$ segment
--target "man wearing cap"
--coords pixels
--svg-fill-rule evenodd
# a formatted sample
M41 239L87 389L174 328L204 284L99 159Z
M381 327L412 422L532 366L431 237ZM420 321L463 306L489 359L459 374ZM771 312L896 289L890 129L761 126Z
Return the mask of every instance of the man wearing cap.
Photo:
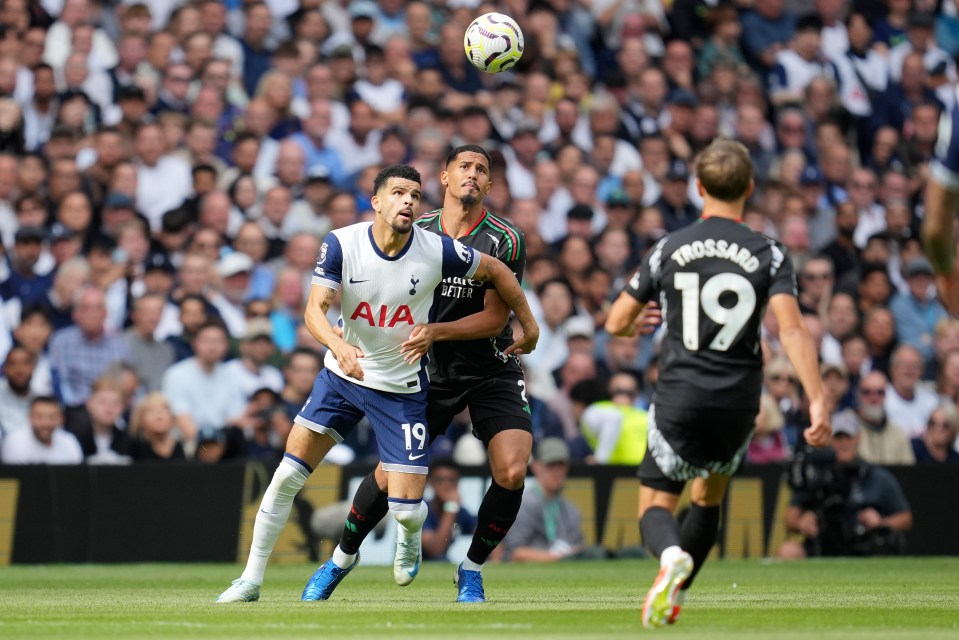
M278 393L282 392L284 387L283 376L277 368L267 363L276 351L272 338L272 326L267 318L255 318L248 321L246 331L240 342L240 357L228 362L223 366L248 400L256 390L266 388Z
M22 227L15 232L13 254L8 256L9 276L0 285L0 295L4 301L18 298L23 306L42 300L53 281L53 274L38 275L35 270L43 249L43 243L47 234L42 227Z
M683 160L675 159L670 164L662 184L662 192L658 201L655 205L663 214L666 231L671 232L687 226L699 218L699 210L689 202L688 194L690 173L687 165Z
M128 221L136 218L136 213L134 200L129 195L119 192L114 191L107 194L104 200L102 210L101 231L106 235L117 240L117 232L119 226Z
M553 562L573 556L583 549L582 517L577 507L562 495L568 474L571 457L569 447L563 439L552 437L543 439L536 448L536 454L531 466L536 482L527 489L515 522L503 541L504 559L516 562Z
M244 253L238 251L234 251L222 257L217 264L217 270L220 280L220 290L210 295L209 299L221 316L228 329L231 336L243 336L246 331L246 321L243 306L250 288L254 266L252 259Z
M892 474L884 468L862 461L859 456L861 429L853 413L839 414L833 426L831 446L835 456L830 460L828 449L817 459L807 462L818 474L818 485L795 487L784 519L788 532L801 535L801 540L786 540L777 555L783 559L801 559L810 556L862 555L899 553L902 549L902 533L912 528L912 513L901 486ZM824 504L830 504L833 508L826 509Z
M934 357L934 339L936 323L949 316L940 302L935 298L933 286L934 274L930 261L925 257L920 255L908 261L902 271L908 287L908 292L899 292L894 295L889 305L895 319L897 336L899 344L909 344L918 349L924 360L928 360Z

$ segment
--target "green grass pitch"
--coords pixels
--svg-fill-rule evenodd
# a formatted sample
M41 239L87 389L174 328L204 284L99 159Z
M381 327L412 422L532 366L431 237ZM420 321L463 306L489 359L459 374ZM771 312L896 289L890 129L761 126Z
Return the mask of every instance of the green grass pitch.
M633 638L644 635L715 640L752 638L879 639L959 638L959 558L900 558L882 559L821 560L787 564L770 561L714 561L706 565L677 625L652 632L641 629L640 616L641 601L657 569L652 561L573 562L548 566L492 565L485 570L488 601L485 605L456 605L452 582L453 565L426 564L414 584L403 589L393 584L391 567L359 567L340 586L331 602L301 603L298 596L313 566L270 566L260 603L215 606L214 599L241 571L234 565L19 566L0 568L0 639L81 637L92 638L352 638Z

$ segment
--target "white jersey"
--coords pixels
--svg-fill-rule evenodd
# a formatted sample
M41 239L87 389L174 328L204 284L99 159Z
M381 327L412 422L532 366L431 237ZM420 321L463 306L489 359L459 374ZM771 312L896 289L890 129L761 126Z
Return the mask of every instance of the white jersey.
M433 318L434 290L443 279L449 277L471 278L479 265L480 256L476 251L447 236L442 236L413 227L407 246L395 256L385 255L374 242L371 223L366 221L329 232L321 247L311 284L341 291L341 322L344 341L359 348L365 356L359 362L364 372L364 381L349 377L341 370L333 353L328 350L324 365L336 375L361 386L393 393L416 393L425 377L426 357L411 365L405 363L400 352L401 345L409 336L415 324L426 324Z

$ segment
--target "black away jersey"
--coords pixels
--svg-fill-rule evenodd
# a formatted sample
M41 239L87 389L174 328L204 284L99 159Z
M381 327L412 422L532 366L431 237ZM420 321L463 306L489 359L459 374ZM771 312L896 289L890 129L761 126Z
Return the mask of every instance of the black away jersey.
M624 289L642 303L657 299L662 309L664 337L659 365L660 371L654 402L658 405L678 407L716 407L758 410L762 383L761 324L769 298L776 294L797 295L794 270L783 245L735 221L714 217L709 217L664 237L649 251L641 266Z
M445 381L451 384L464 380L484 378L509 370L522 372L517 356L505 358L501 352L514 341L509 323L496 338L464 341L452 341L434 342L430 351L429 373L431 380ZM459 238L459 242L502 261L509 267L518 280L522 281L526 256L525 240L521 231L511 223L484 210L482 218L469 233ZM434 310L436 322L454 321L483 310L486 290L496 287L490 282L485 283L466 278L449 277L444 279L437 289ZM442 225L442 208L425 214L415 221L418 226L440 235L447 235Z

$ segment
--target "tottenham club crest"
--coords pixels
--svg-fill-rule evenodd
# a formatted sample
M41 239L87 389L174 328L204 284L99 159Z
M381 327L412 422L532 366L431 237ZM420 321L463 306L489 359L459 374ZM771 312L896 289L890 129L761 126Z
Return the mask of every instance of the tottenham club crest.
M412 286L410 290L409 291L409 295L412 295L411 296L416 294L416 285L418 284L419 280L420 279L415 279L415 276L411 276L411 277L410 281Z

